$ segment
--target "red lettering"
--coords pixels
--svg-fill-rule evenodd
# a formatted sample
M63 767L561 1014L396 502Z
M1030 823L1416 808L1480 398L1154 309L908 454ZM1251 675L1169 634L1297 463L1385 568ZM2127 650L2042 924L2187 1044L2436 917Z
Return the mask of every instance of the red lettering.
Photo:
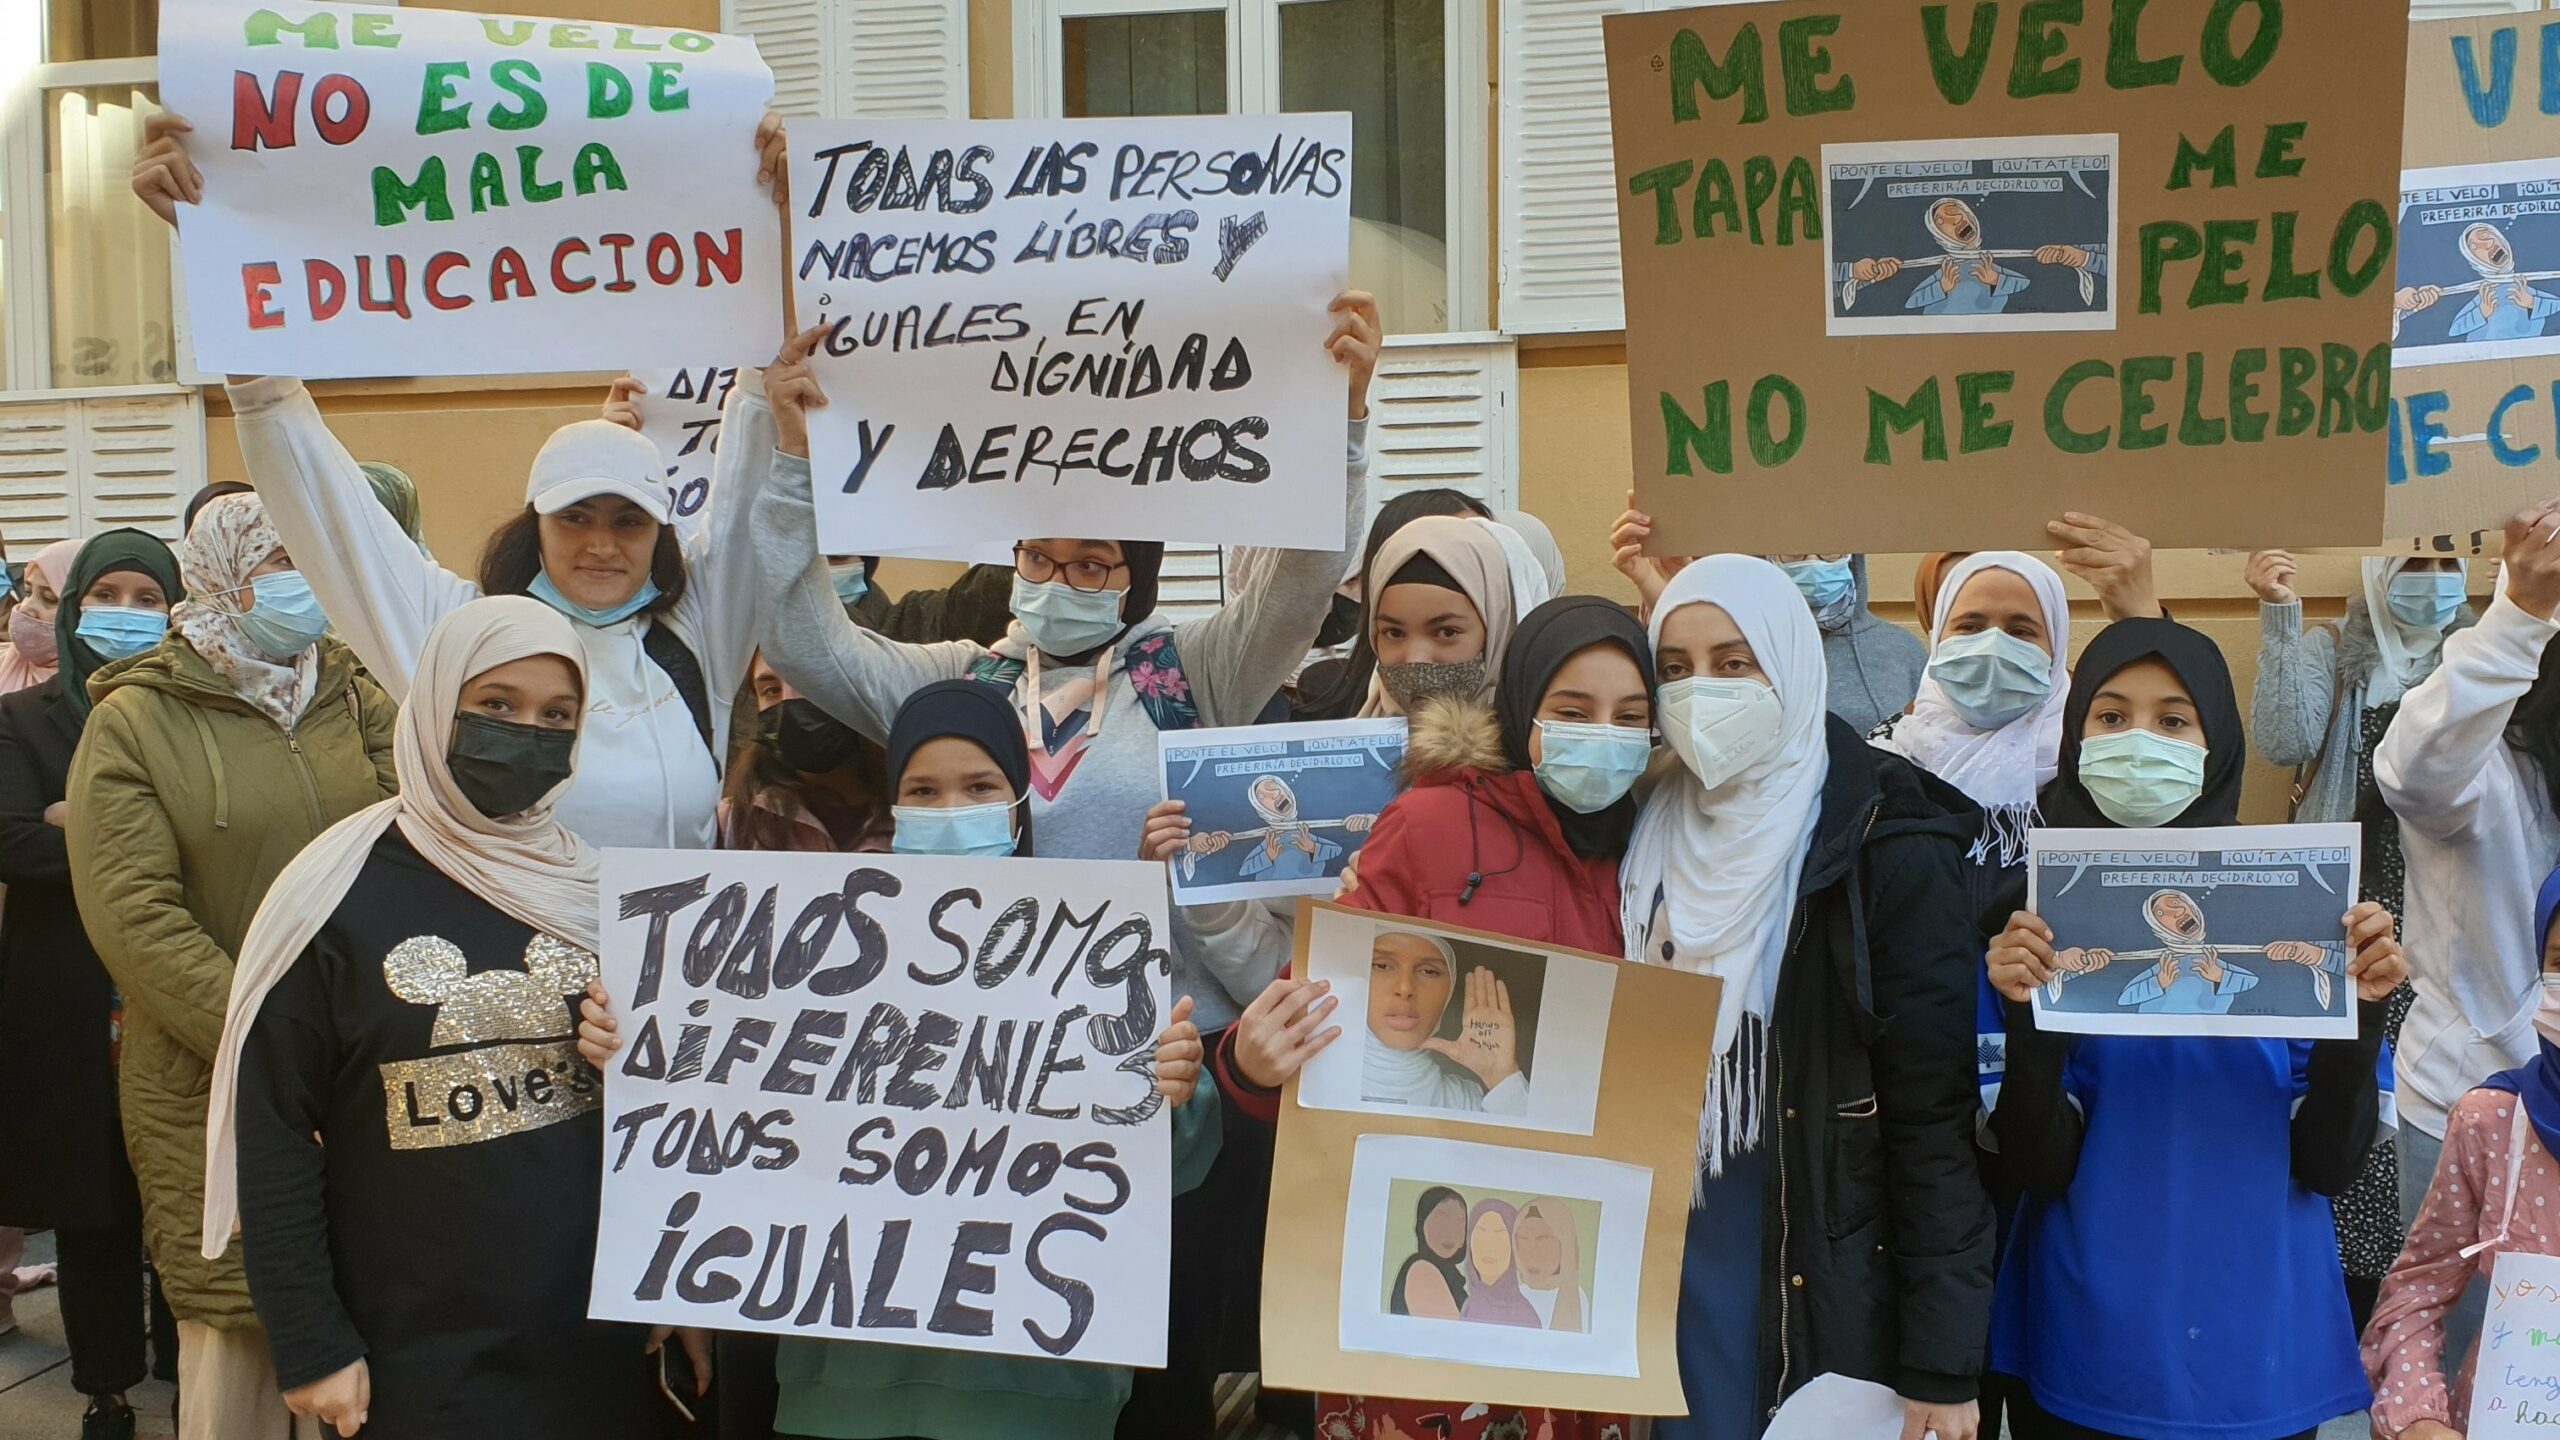
M295 145L293 113L298 101L303 75L289 70L277 74L272 102L260 92L257 76L247 71L236 71L234 79L234 127L231 145L234 150L281 149Z
M615 278L604 286L609 292L620 293L636 290L636 282L629 279L625 263L625 251L636 242L636 237L626 234L607 234L600 237L600 242L612 250Z
M249 327L253 330L284 328L286 318L274 309L272 288L281 282L280 266L272 262L255 262L242 265L242 275Z
M646 263L648 274L653 281L663 286L675 285L681 281L684 271L684 257L681 245L672 235L661 232L651 237L646 252ZM662 256L666 263L661 265Z
M360 136L369 120L370 98L358 82L343 74L330 74L315 86L312 102L312 112L316 128L322 139L332 145L345 145ZM333 118L331 111L333 101L338 103L339 113Z
M371 312L396 314L404 319L411 318L412 314L406 294L406 258L395 253L384 258L387 283L385 295L378 301L373 294L372 271L373 256L357 255L357 298L360 309Z
M337 267L323 260L307 259L305 263L309 317L315 322L325 321L334 317L342 308L347 292L345 276Z
M430 305L441 310L453 310L467 307L471 302L469 295L447 296L439 290L439 280L453 268L466 266L468 262L462 254L448 251L436 254L426 262L422 276L422 292Z
M535 294L528 267L521 254L512 247L500 247L491 258L490 298L493 303L512 298L532 298ZM558 276L558 257L555 253L555 280ZM513 294L505 293L512 288Z
M731 227L722 238L706 232L696 232L695 249L697 264L697 287L707 287L713 284L714 272L729 284L735 285L741 282L743 258L742 231ZM725 247L720 243L725 237Z
M589 253L590 248L583 240L573 237L563 240L555 249L551 269L554 288L563 293L578 293L594 287L596 282L591 278L572 281L565 271L564 261L572 252L582 255Z

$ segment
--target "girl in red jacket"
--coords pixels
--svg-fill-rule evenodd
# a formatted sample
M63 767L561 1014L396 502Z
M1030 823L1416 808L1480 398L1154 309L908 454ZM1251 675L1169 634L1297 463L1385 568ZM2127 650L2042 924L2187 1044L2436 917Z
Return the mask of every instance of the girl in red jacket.
M1619 954L1618 867L1636 818L1631 789L1651 757L1652 667L1644 630L1622 607L1595 597L1571 596L1543 604L1522 620L1504 653L1491 709L1447 701L1428 702L1413 715L1406 760L1413 787L1383 810L1359 860L1358 888L1341 897L1341 904L1509 935L1532 943ZM1473 1440L1518 1433L1558 1440L1620 1440L1632 1428L1624 1417L1545 1411L1533 1416L1509 1406L1320 1396L1318 1434L1325 1440ZM1327 1022L1336 1002L1298 981L1282 978L1266 989L1229 1033L1218 1062L1248 1112L1276 1119L1276 1088L1341 1031Z

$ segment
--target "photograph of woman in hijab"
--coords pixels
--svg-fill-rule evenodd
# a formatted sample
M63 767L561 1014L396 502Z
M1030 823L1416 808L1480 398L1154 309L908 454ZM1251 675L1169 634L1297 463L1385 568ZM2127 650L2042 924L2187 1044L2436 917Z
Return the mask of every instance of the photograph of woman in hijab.
M1545 957L1480 949L1486 953L1462 959L1458 942L1440 935L1381 927L1373 937L1369 969L1360 1097L1368 1103L1520 1117L1528 1112L1530 1058Z
M1400 1179L1389 1190L1389 1225L1410 1225L1391 1234L1385 1252L1392 1270L1385 1287L1385 1312L1391 1315L1578 1333L1589 1332L1592 1300L1586 1236L1597 1237L1601 1202Z

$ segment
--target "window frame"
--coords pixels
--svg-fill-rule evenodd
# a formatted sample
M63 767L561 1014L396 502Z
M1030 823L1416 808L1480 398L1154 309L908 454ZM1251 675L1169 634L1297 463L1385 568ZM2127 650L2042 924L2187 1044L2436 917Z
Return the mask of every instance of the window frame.
M1490 171L1491 109L1487 88L1488 18L1483 0L1444 0L1446 184L1444 224L1448 262L1447 325L1433 339L1465 336L1492 329ZM1065 20L1099 16L1221 13L1227 21L1228 111L1232 114L1277 114L1280 91L1280 13L1286 6L1323 0L1014 0L1014 114L1028 118L1060 118L1064 95L1062 27Z

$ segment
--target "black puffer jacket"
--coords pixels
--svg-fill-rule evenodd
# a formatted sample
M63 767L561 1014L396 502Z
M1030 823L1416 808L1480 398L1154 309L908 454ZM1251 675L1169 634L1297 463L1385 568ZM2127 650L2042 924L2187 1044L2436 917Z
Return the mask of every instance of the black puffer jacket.
M1873 749L1836 717L1828 729L1830 767L1772 1019L1773 1155L1763 1206L1761 1403L1767 1410L1819 1374L1835 1371L1887 1384L1908 1399L1954 1404L1974 1398L1985 1357L1993 1295L1994 1221L1974 1158L1976 992L1980 946L1961 870L1980 817L1901 758Z

